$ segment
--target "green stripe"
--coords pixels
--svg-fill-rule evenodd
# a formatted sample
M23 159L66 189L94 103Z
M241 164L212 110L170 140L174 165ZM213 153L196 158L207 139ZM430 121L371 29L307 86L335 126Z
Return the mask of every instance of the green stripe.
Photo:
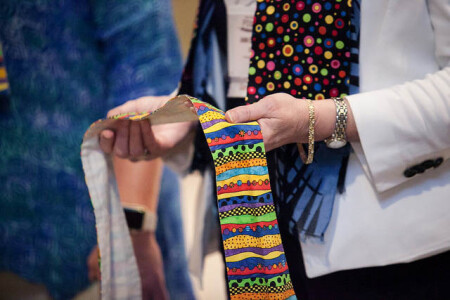
M252 223L263 222L268 222L276 220L276 216L275 212L270 212L270 213L260 216L257 217L249 215L233 216L228 217L221 219L220 218L220 223L223 224L247 224L251 225Z
M217 160L215 159L219 158L219 153L222 153L223 155L224 156L235 155L238 153L247 153L256 152L256 150L255 150L258 146L264 149L264 144L265 143L261 142L253 145L252 149L249 148L249 145L239 145L238 149L234 149L233 146L225 148L224 147L225 151L217 150L216 150L212 153L213 159L213 160ZM242 148L244 146L245 148L243 151Z
M266 284L270 286L271 282L274 282L276 287L282 286L284 285L284 281L286 278L286 283L290 281L290 275L288 274L283 274L278 276L277 276L267 279L256 277L246 279L234 280L229 280L229 285L232 286L237 283L238 287L244 287L247 283L251 286L256 285ZM279 277L281 282L279 283L278 281Z

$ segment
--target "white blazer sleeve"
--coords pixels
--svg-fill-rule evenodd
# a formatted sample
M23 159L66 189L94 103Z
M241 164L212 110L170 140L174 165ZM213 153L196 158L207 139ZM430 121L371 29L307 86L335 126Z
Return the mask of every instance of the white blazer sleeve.
M422 176L440 165L444 161L450 158L450 4L448 0L429 0L428 7L435 37L435 55L437 63L442 70L428 75L424 79L407 82L390 88L377 90L350 96L348 98L359 134L360 142L351 144L378 192L383 192L408 180L413 176Z

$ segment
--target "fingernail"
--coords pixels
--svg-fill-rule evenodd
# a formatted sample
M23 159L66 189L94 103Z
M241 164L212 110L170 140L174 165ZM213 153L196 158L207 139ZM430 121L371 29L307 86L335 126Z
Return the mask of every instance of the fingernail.
M235 115L231 112L227 112L228 117L231 123L235 123Z
M113 136L113 132L108 130L102 132L102 137L106 139L111 139Z

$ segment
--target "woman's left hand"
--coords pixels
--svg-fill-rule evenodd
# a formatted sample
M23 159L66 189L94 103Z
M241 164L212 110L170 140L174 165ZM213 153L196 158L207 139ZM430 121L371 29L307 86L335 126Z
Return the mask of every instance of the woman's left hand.
M288 94L280 93L276 93L268 96L253 104L235 108L226 112L226 120L232 123L243 123L257 120L256 121L260 124L266 150L266 152L286 144L302 142L307 142L309 117L307 101L301 99L297 99Z
M297 99L288 94L282 93L277 93L265 97L258 102L250 105L238 107L228 111L226 114L227 121L233 123L243 123L252 121L256 121L260 124L266 150L269 151L284 145L292 143L308 143L309 115L309 105L307 101L303 99ZM335 129L336 123L336 106L332 99L321 100L313 101L315 116L314 135L315 141L321 141L331 136ZM352 111L350 106L347 102L348 111L346 133L346 137L349 142L354 142L359 141L358 133Z

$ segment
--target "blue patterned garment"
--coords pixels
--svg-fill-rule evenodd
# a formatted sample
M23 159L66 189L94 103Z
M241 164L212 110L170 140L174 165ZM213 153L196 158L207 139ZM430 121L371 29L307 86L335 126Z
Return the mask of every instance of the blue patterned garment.
M159 95L171 93L178 82L181 71L181 59L172 21L170 1L144 0L74 0L58 1L2 0L0 7L0 37L10 85L10 108L0 114L0 269L12 271L29 280L45 284L54 298L66 300L88 284L86 258L96 241L94 218L81 166L80 149L83 133L93 121L105 116L107 110L130 99L145 95Z

